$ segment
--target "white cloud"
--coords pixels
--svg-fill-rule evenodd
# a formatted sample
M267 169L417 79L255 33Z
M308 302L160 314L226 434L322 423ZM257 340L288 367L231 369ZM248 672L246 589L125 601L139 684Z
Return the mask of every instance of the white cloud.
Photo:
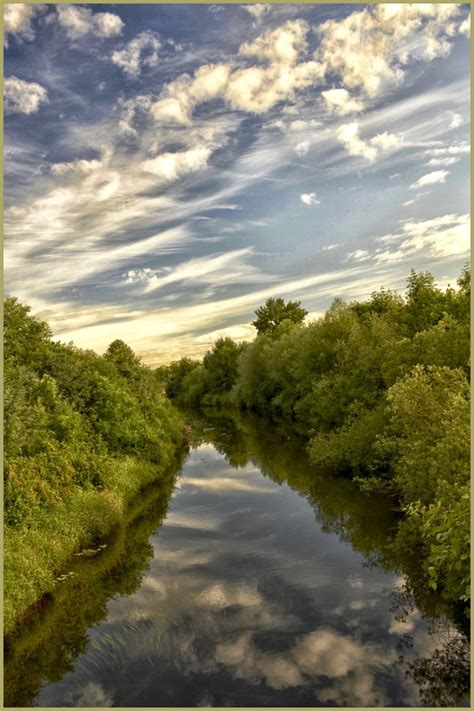
M294 149L296 154L301 157L305 156L309 151L311 145L309 141L303 141L296 144L296 145Z
M339 89L333 89L322 92L322 95L329 110L341 115L345 115L350 113L362 111L364 107L361 102L351 98L349 92L346 90L341 88Z
M156 120L181 124L190 124L193 109L200 103L214 98L220 95L225 89L230 70L229 66L225 64L203 65L195 71L193 79L187 75L182 75L168 85L159 100L151 105L151 113Z
M43 5L13 4L5 4L3 12L4 22L5 45L8 46L8 35L11 35L20 40L31 41L35 38L35 33L33 27L33 21L36 16L45 9Z
M404 68L410 59L430 61L437 57L447 55L451 47L450 41L456 32L456 27L452 21L459 17L461 10L460 5L422 4L380 4L352 13L342 20L328 20L317 28L321 41L315 56L329 72L338 74L346 88L361 88L368 96L375 96L388 84L398 84L404 79Z
M302 20L291 20L274 30L269 30L252 42L242 44L239 49L239 54L246 56L250 56L273 63L294 65L297 62L299 55L307 49L307 45L306 36L309 30L307 23Z
M456 163L460 160L460 157L453 156L451 157L445 157L433 158L428 161L425 165L432 167L446 167L452 165Z
M48 102L48 96L47 91L44 87L37 83L24 81L14 76L10 76L4 80L4 93L5 109L6 113L20 113L29 114L35 113L39 110L40 104Z
M310 206L314 206L320 204L320 201L318 200L315 192L311 192L313 193L304 193L300 195L300 199L305 205Z
M337 139L344 145L349 154L357 156L359 155L370 161L375 160L377 153L377 149L361 139L359 133L359 125L356 121L352 123L341 125L336 132Z
M411 190L416 190L427 185L431 185L435 184L444 183L446 179L450 172L446 170L441 170L439 171L434 171L424 175L421 177L414 183L410 187Z
M94 12L88 8L72 5L57 5L56 9L59 24L65 28L67 34L70 39L77 39L88 34L102 38L110 38L121 34L125 25L119 16L111 13Z
M114 51L111 56L112 62L121 68L129 78L134 78L138 77L143 66L147 66L152 67L157 65L158 61L158 54L161 44L158 38L153 32L146 31L139 34L135 37L126 45L124 49Z
M85 174L98 169L102 166L101 161L95 160L83 160L76 160L72 162L58 163L51 165L51 172L56 175L61 175L72 172L75 173L83 173Z
M337 138L345 147L349 154L358 156L359 155L365 158L371 162L377 157L378 150L387 151L400 145L401 141L399 136L385 132L377 135L366 141L361 138L359 132L359 125L356 121L351 123L341 125L337 130L336 134Z
M450 128L457 128L463 124L464 122L462 117L459 113L451 112L451 115Z
M469 144L465 143L461 143L459 144L455 144L450 146L446 146L438 148L432 148L426 151L426 155L437 157L440 156L449 156L466 154L470 153L470 148Z
M412 206L412 205L417 203L421 197L431 194L430 191L426 191L418 193L417 193L414 198L410 199L402 204L405 207Z
M367 261L370 257L370 253L366 250L362 250L358 249L353 252L347 253L345 261L357 261L355 262Z
M143 287L144 293L152 292L178 282L208 284L213 287L231 284L256 283L263 283L269 281L276 281L275 278L254 267L248 260L254 253L252 247L218 254L214 254L203 257L196 257L177 265L176 267L157 270L150 269L138 270L132 270L127 273L126 283L138 284Z
M166 153L159 155L155 158L145 161L141 165L144 170L165 180L171 181L188 174L204 168L207 164L208 159L211 153L211 149L203 146L193 148L187 151L172 153Z
M260 114L264 113L281 101L291 99L297 90L306 87L323 78L324 68L316 61L298 62L300 55L307 47L306 38L309 28L305 22L299 20L287 22L275 30L264 33L253 42L241 44L239 54L243 57L254 57L267 63L264 65L242 67L234 64L202 65L194 74L192 78L187 74L183 74L166 86L159 98L152 106L151 111L156 120L186 125L190 124L193 111L198 104L213 98L222 98L234 109Z
M263 4L257 3L258 4L246 5L241 5L241 8L251 14L256 22L260 22L263 18L271 9L271 5L267 4Z
M383 236L376 241L383 244L395 244L395 250L381 248L376 250L373 259L379 263L386 263L408 259L412 259L414 254L425 250L434 258L438 259L469 254L470 246L470 219L468 214L461 215L450 214L427 220L414 220L403 222L400 232Z
M297 119L290 122L288 127L290 130L299 131L321 126L321 122L314 119L307 120Z
M463 34L467 36L470 36L470 15L460 24L458 29L459 33Z
M381 150L386 151L399 146L401 142L400 137L394 134L390 134L387 132L377 135L370 140L371 145L376 147Z

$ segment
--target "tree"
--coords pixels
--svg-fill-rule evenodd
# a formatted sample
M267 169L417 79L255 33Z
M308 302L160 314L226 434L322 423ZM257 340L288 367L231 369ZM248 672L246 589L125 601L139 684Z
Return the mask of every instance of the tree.
M34 369L45 364L49 352L51 348L51 330L47 324L35 316L30 315L31 308L20 303L16 297L10 297L4 301L4 356L6 361L13 360L17 366L24 366Z
M417 272L412 269L410 276L407 281L407 299L405 311L405 319L408 330L407 335L411 337L416 333L427 329L437 324L441 319L447 307L446 298L442 291L436 287L433 275L429 272Z
M119 373L127 379L133 378L140 366L140 360L126 343L119 339L115 339L108 347L104 357L108 360L114 363Z
M273 333L276 327L285 320L289 320L296 324L301 324L308 313L305 309L301 308L300 301L290 301L285 304L284 299L280 297L276 298L271 298L266 301L265 305L259 308L255 312L257 319L251 323L257 330L259 334L267 335Z

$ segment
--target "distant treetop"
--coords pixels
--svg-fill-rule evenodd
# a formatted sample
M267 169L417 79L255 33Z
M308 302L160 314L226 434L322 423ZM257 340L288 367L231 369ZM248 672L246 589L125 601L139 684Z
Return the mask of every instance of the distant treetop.
M283 298L279 297L277 298L269 298L264 305L255 311L257 318L251 323L257 330L259 334L267 335L272 333L278 325L285 320L289 320L296 324L302 323L308 312L300 306L300 301L289 301L286 305Z

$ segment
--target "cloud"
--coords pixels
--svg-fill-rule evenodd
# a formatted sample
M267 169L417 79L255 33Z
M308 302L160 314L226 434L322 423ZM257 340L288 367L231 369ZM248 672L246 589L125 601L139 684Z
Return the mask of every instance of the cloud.
M470 16L469 16L459 25L458 29L458 33L466 35L464 36L470 36Z
M351 123L341 125L337 130L336 134L337 138L345 147L349 154L357 156L359 155L365 158L371 162L377 157L378 150L387 151L400 145L401 141L400 137L386 132L377 135L367 141L362 140L359 134L359 125L356 121Z
M194 73L193 78L184 73L165 87L157 101L152 104L151 111L156 120L190 126L194 109L200 104L213 98L221 98L233 108L257 114L265 113L281 101L291 99L296 91L323 79L324 69L316 61L298 62L301 53L305 51L307 44L305 39L309 29L308 25L300 20L287 22L275 30L266 32L251 43L245 43L240 46L239 53L242 57L251 57L262 61L265 65L238 66L233 63L201 66Z
M394 134L390 134L387 132L377 135L370 140L371 145L376 147L381 150L386 151L399 146L401 142L400 137Z
M425 196L430 194L430 191L425 191L419 193L415 195L415 197L403 203L403 207L411 206L414 204L416 204L421 197Z
M437 259L468 255L470 248L470 219L468 214L461 215L450 214L427 220L411 220L403 223L400 233L386 235L377 239L377 242L395 245L395 250L377 249L372 258L379 263L412 259L414 254L424 250L428 251L431 256Z
M342 20L329 20L319 26L316 30L321 39L315 58L325 66L326 71L337 74L345 87L362 89L368 96L376 96L388 85L399 84L405 76L404 68L410 59L429 61L448 54L451 48L451 38L459 31L454 22L461 13L461 7L457 5L419 4L380 4L351 14Z
M166 181L172 181L187 174L204 168L207 164L208 159L212 152L210 148L206 147L197 147L186 151L171 153L164 153L152 159L144 161L141 165L144 171L148 172Z
M225 64L203 65L196 70L193 78L186 74L179 77L174 81L168 84L158 101L154 102L151 107L151 114L156 120L187 125L191 123L192 112L198 104L215 98L221 94L225 89L230 70L229 66Z
M448 156L455 156L470 153L470 148L469 144L465 143L461 143L448 146L437 148L430 148L427 152L426 150L426 155L437 157Z
M271 5L267 4L263 4L257 3L258 4L246 5L241 5L240 7L247 12L252 15L252 16L257 23L261 21L265 15L269 13L271 9Z
M308 24L302 20L290 20L283 25L273 30L268 31L252 42L242 44L239 49L239 55L254 57L272 63L293 65L297 62L299 55L307 50L307 45L306 36L309 30Z
M425 165L432 167L446 167L452 165L456 163L460 160L460 157L453 156L451 157L447 157L433 158L428 161Z
M321 93L328 109L339 115L345 115L350 113L359 112L364 109L364 105L359 101L350 98L350 95L348 91L344 89L331 89Z
M152 31L146 31L139 34L128 43L124 49L114 51L111 56L112 62L121 68L129 78L137 78L141 72L143 66L153 67L157 65L158 61L158 54L161 44L157 36Z
M254 254L253 248L249 247L238 250L234 250L220 254L214 254L204 257L195 257L172 268L170 267L159 270L146 269L142 270L132 270L127 273L126 283L142 284L144 293L153 292L175 283L184 282L188 284L207 284L213 287L232 284L255 283L263 283L267 281L278 281L273 277L263 272L249 263L247 258Z
M316 127L320 127L322 123L314 119L306 120L299 119L295 119L289 124L288 128L293 131L298 131L310 129Z
M53 174L58 175L62 175L68 173L82 173L86 174L92 171L99 169L102 165L101 161L95 160L86 160L82 159L69 162L52 164L50 169Z
M356 122L342 125L337 129L336 134L337 138L345 147L349 154L357 156L359 155L370 161L375 160L377 153L377 149L361 139L359 133L359 124Z
M70 5L57 5L56 9L59 24L66 29L66 33L69 38L74 40L89 34L101 38L110 38L120 35L125 27L124 23L118 15L111 13L95 12L85 7Z
M308 141L302 141L297 144L294 149L296 154L301 157L305 156L309 151L310 146L310 142Z
M457 128L463 124L464 122L462 117L459 113L451 112L451 115L450 128Z
M8 48L8 35L12 35L21 41L32 41L35 37L35 33L33 27L33 21L36 16L45 10L44 5L12 4L4 4L4 24L5 44Z
M320 201L318 200L315 192L311 192L313 193L304 193L300 195L300 199L304 204L308 206L312 206L320 204Z
M366 250L362 250L358 249L353 252L348 253L345 261L354 261L359 262L366 261L371 258L370 253Z
M416 190L427 185L431 185L435 184L444 183L446 179L450 172L446 170L441 170L439 171L434 171L424 175L421 177L414 183L410 187L411 190Z
M10 76L4 80L4 93L5 109L6 113L23 113L29 115L38 111L42 103L48 103L48 94L46 89L38 83L24 81L14 76Z

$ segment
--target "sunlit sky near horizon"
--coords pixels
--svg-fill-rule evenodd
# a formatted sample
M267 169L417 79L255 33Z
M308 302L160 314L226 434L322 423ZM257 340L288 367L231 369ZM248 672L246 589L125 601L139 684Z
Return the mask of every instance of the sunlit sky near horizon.
M469 7L465 5L51 5L4 5L5 43L5 293L16 296L51 325L55 337L101 353L114 338L123 339L151 366L186 355L200 357L221 334L245 341L254 337L253 311L272 295L300 300L313 318L323 312L337 295L347 300L366 297L381 286L403 291L411 268L432 271L440 284L454 283L469 255Z

